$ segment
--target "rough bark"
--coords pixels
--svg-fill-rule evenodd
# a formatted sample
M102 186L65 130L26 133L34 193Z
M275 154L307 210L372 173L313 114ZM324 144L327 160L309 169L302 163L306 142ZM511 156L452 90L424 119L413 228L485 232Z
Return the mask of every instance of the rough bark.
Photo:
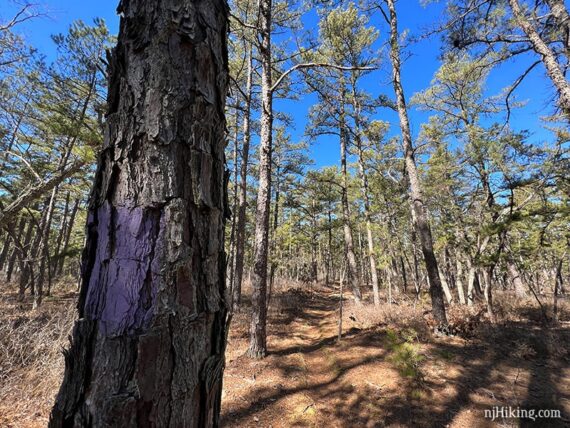
M419 238L430 285L430 294L434 319L441 324L447 324L442 288L437 261L433 249L433 240L425 207L415 160L409 121L403 87L401 80L401 65L397 16L394 0L386 0L389 10L390 30L390 55L393 73L392 77L401 129L404 148L405 164L410 187L410 194L414 221Z
M104 147L100 157L88 213L86 245L83 256L78 320L73 331L71 347L65 353L66 368L63 382L51 415L50 427L86 426L103 427L203 427L218 426L226 333L224 226L226 191L224 172L224 104L227 81L227 57L226 46L227 4L222 0L141 1L122 1L118 10L122 14L118 44L110 58L108 110Z
M259 4L260 29L259 34L261 41L259 48L260 52L262 69L261 78L261 103L259 165L259 177L255 223L253 276L252 277L252 316L250 328L250 341L248 353L251 358L263 358L267 352L266 333L267 311L266 301L267 295L267 282L269 222L270 214L271 181L272 129L273 124L272 93L271 27L272 13L272 0L261 0Z

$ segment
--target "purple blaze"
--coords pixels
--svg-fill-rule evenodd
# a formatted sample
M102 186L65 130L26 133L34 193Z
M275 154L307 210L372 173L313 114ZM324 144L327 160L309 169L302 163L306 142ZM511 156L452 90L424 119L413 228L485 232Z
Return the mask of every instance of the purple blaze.
M152 318L156 292L157 263L153 263L160 225L158 212L138 207L131 208L113 207L107 202L98 209L98 237L96 258L90 278L85 306L85 317L94 320L99 320L102 333L108 336L119 335L146 328Z

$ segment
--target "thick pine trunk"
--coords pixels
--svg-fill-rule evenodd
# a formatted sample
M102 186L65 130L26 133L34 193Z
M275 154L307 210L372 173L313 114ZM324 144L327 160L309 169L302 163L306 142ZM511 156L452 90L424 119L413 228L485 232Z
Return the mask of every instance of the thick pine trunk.
M436 321L441 324L447 324L442 287L438 266L433 247L433 240L424 203L422 191L416 165L406 104L401 78L401 64L400 59L399 36L397 24L397 17L394 0L386 0L389 9L391 30L390 37L390 55L393 72L393 84L395 92L404 148L405 164L410 186L410 193L413 216L422 251L429 280L433 314Z
M255 219L254 256L252 284L252 317L250 327L250 343L248 353L252 358L263 358L267 352L266 333L267 311L267 283L269 223L270 215L272 136L273 115L272 106L272 90L271 25L272 0L261 0L259 4L260 28L260 50L262 70L261 83L261 105L259 163L259 178Z
M226 48L227 4L222 0L141 1L122 1L118 9L122 15L119 39L110 61L110 82L105 143L101 154L88 213L86 247L84 251L78 321L73 332L71 347L66 353L66 368L63 382L51 415L50 426L139 427L218 427L226 334L224 227L226 196L224 173L224 108L227 80L227 55Z

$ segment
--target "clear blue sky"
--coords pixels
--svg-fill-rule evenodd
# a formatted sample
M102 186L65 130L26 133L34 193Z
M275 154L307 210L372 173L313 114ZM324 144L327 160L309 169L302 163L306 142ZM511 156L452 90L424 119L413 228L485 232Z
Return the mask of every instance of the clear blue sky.
M79 19L91 24L93 18L100 17L105 20L112 33L118 33L118 18L115 12L118 0L42 0L48 16L21 24L19 30L30 44L36 47L49 58L55 57L55 47L49 35L66 32L72 21ZM512 127L517 130L530 130L532 141L538 144L551 137L550 132L545 130L539 118L552 112L553 91L541 67L537 67L517 91L519 100L530 100L527 106L513 112ZM404 64L403 79L407 98L428 86L433 75L439 66L439 38L434 38L411 46L409 50L411 55ZM398 4L400 16L400 30L408 29L411 34L418 34L424 29L432 25L440 19L441 5L432 5L426 8L420 6L419 0L400 0ZM294 128L289 130L294 140L302 139L305 127L307 111L315 100L315 96L308 96L299 101L276 101L275 108L288 113L294 118ZM496 94L504 87L511 83L531 59L522 57L517 63L505 64L493 72L488 83L489 94ZM311 146L311 153L317 167L339 163L338 144L333 137L321 139ZM380 70L373 73L364 83L364 89L375 95L382 93L392 96L392 90L389 84L389 68L387 63ZM0 18L5 19L12 16L19 6L11 0L0 0ZM422 122L429 116L426 112L411 111L411 120L414 133L418 132ZM371 22L380 29L380 36L376 48L380 50L387 37L387 27L376 17L372 17ZM398 134L397 118L394 113L385 110L379 112L377 118L389 121L393 124L391 134ZM310 17L304 23L308 26L316 25L315 19Z

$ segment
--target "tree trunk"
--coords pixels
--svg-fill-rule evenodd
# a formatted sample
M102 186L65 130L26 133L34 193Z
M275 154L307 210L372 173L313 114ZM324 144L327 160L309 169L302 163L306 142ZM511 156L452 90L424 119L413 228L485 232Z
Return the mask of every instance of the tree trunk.
M37 291L34 297L34 308L40 307L43 296L43 292L46 270L48 275L48 289L46 294L49 295L51 290L51 282L50 265L49 248L50 232L58 189L57 185L52 191L45 217L45 221L43 221L42 226L39 231L41 235L39 242L39 248L38 252L40 259L39 275L36 283Z
M465 293L463 283L463 264L460 257L458 250L456 253L456 267L457 271L456 278L457 291L460 304L464 305L466 304Z
M345 245L345 249L347 260L348 281L350 282L354 299L358 304L361 300L360 281L356 257L354 250L354 244L350 218L350 213L348 201L348 182L347 159L347 139L344 120L344 111L341 115L340 126L340 152L342 184L341 189L343 229ZM344 110L344 95L341 102L341 109Z
M57 270L58 260L59 260L66 230L68 224L68 220L70 205L70 192L68 191L66 195L64 210L61 217L61 221L58 234L56 240L56 246L52 260L51 266L52 276L56 276Z
M25 291L30 273L30 269L31 261L27 259L29 259L29 247L32 240L35 225L33 220L29 219L28 225L26 233L22 247L19 252L19 267L20 271L18 300L22 302L25 296ZM9 281L12 278L8 278Z
M358 147L358 163L361 181L361 188L363 196L364 206L364 212L366 224L368 251L368 255L370 267L370 275L372 284L374 305L379 306L380 304L378 276L376 262L372 229L372 224L370 212L370 203L368 179L366 175L366 171L364 165L363 150L360 138L357 138Z
M6 282L10 282L13 270L18 253L18 246L14 245L11 252L7 258L6 269ZM25 230L26 222L27 221L26 217L22 216L20 220L18 229L17 234L17 240L21 241ZM9 237L7 233L6 239L8 242Z
M552 13L561 32L562 37L565 49L566 56L570 59L570 15L564 3L564 0L546 0L546 2L550 8Z
M483 269L484 287L484 292L483 292L487 308L487 313L490 319L491 323L495 323L495 317L492 296L492 268L488 267Z
M328 237L327 250L326 275L325 279L326 287L330 285L331 274L333 283L335 282L335 276L333 264L333 251L332 244L333 240L332 233L332 211L329 209L327 212L327 222L328 222L327 226L328 228L327 233Z
M243 116L243 140L241 152L240 179L238 201L238 215L236 227L236 243L235 256L234 279L232 286L231 308L232 312L238 308L240 304L244 267L245 247L245 235L247 200L247 184L249 155L250 137L251 133L250 126L252 88L253 67L252 58L252 47L250 44L248 54L248 65L245 103Z
M227 265L229 271L228 274L228 286L232 295L233 293L232 289L235 271L235 244L237 221L238 188L238 179L239 167L238 168L239 161L238 150L239 126L238 128L239 117L238 110L235 108L234 148L233 149L233 165L234 169L233 174L233 183L234 183L232 199L232 217L229 244L229 256Z
M75 222L76 215L78 211L80 203L80 199L76 199L69 218L66 229L66 234L64 240L64 242L60 256L58 259L58 267L56 275L61 275L63 271L66 254L68 250L71 236Z
M556 268L553 295L553 310L554 318L557 322L559 319L559 309L558 304L559 296L563 291L563 278L562 274L563 262L563 256L557 264Z
M559 96L559 103L560 107L566 116L570 119L570 83L567 81L563 71L557 61L554 53L548 45L542 38L529 19L525 15L518 0L508 0L514 15L517 22L529 39L534 51L539 54L549 77L557 91Z
M272 236L270 250L272 259L270 264L269 273L269 288L267 298L267 306L271 300L273 289L275 277L276 270L278 265L277 260L274 253L277 247L276 242L276 234L279 223L280 186L280 168L278 164L275 171L275 201L273 215Z
M255 224L253 276L252 281L252 316L250 328L250 341L248 353L251 358L263 358L267 351L266 336L267 308L266 304L267 290L268 247L271 189L271 170L273 113L272 108L272 65L271 40L272 0L259 0L260 34L261 42L259 47L262 67L261 84L261 103L259 163L259 176Z
M522 278L515 264L511 261L507 261L507 270L515 289L515 294L519 297L526 297L527 293L524 285L522 281Z
M4 240L4 244L1 252L0 253L0 271L2 271L4 267L5 263L8 258L8 256L10 253L11 244L11 240L9 236L9 233L7 232ZM13 229L14 225L11 223L4 226L8 229Z
M390 15L390 55L393 72L393 83L396 99L404 148L405 164L410 186L410 194L415 226L419 237L430 286L430 293L434 318L440 324L447 324L442 288L437 261L434 253L432 236L424 204L423 196L416 165L405 97L401 80L401 69L399 39L397 23L397 17L394 0L386 0Z
M218 427L226 334L224 223L227 205L224 171L225 122L224 108L227 80L227 54L226 49L227 7L224 1L212 0L195 3L186 0L175 3L142 0L137 2L120 2L119 11L122 16L118 44L111 56L106 139L100 158L88 214L86 247L84 251L78 321L74 329L71 347L65 354L66 368L63 382L51 415L50 427L78 426L149 427Z

